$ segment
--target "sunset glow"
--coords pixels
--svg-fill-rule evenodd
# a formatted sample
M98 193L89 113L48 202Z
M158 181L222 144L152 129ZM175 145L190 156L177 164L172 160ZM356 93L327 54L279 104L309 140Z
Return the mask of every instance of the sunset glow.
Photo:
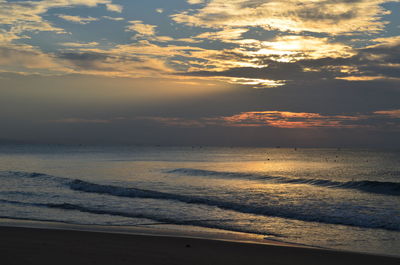
M245 127L249 128L314 129L343 129L354 135L350 130L379 131L382 135L397 132L399 125L399 99L400 69L399 0L367 0L348 1L314 0L267 1L259 0L173 0L169 1L153 0L144 2L116 0L56 0L26 1L0 0L0 104L4 107L0 119L8 129L3 131L0 138L39 141L51 138L64 139L57 131L56 124L71 132L71 142L78 141L78 135L89 135L102 127L102 141L107 141L125 132L124 141L131 142L131 133L140 128L157 132L160 128L173 135L185 134L181 127L218 131L225 127L225 133ZM39 131L26 136L24 128L37 128L45 126L46 135ZM14 108L23 104L22 110Z

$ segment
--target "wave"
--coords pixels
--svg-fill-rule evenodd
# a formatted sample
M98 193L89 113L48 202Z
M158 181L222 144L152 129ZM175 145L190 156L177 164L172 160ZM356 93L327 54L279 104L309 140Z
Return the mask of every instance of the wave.
M275 217L279 217L310 222L317 222L329 224L338 224L366 228L375 228L400 231L400 223L390 222L390 221L383 223L379 221L360 218L356 216L335 216L325 215L318 212L312 213L308 211L303 211L301 207L297 207L271 206L267 205L259 206L242 204L234 202L220 200L216 198L197 197L193 196L161 192L157 191L108 185L97 184L81 180L74 180L68 184L72 190L117 196L135 198L146 198L178 201L188 203L199 204L218 207L222 209L251 214Z
M250 229L234 227L227 224L217 224L212 222L216 222L232 221L220 219L216 220L210 220L206 219L202 220L182 220L169 218L153 214L134 213L119 211L113 211L109 210L92 208L73 204L64 203L62 204L48 204L47 207L54 208L69 210L77 210L83 212L98 214L103 214L133 218L137 218L150 219L158 222L154 224L167 224L186 225L190 225L210 228L214 228L232 231L238 232L258 234L273 236L278 237L284 237L281 235L276 233L268 232L262 232Z
M199 204L237 212L258 215L273 217L278 217L309 222L317 222L329 224L338 224L366 228L373 228L400 231L400 222L396 219L388 219L381 216L357 215L357 211L352 212L350 208L346 210L343 214L321 212L318 208L305 210L301 206L281 205L268 205L268 202L262 205L256 205L249 203L245 204L216 197L194 196L142 189L131 187L124 187L111 185L99 184L77 179L74 180L37 173L9 172L12 175L22 177L34 178L40 181L50 179L63 187L68 188L73 191L100 194L104 194L112 196L134 198L144 198L177 201L190 204ZM336 182L336 186L340 185L347 188L356 188L371 189L375 191L379 188L387 189L386 185L392 185L392 183L387 184L380 182L376 186L376 182L366 181L360 182L348 182L344 183ZM334 182L326 180L294 179L285 179L286 183L297 183L317 185L333 185ZM79 209L77 206L72 206L68 204L57 204L55 207L67 209L69 206L74 210L80 210L84 211L86 208ZM97 209L97 214L107 214L104 209ZM154 219L148 216L130 215L129 217L138 217ZM236 173L222 172L223 174L231 176ZM212 170L210 174L217 175L220 173ZM117 212L114 214L123 216L124 213ZM175 220L170 219L165 220L171 223ZM48 182L44 182L40 185L48 185ZM202 175L209 171L201 171ZM245 175L255 177L251 173ZM239 175L243 176L245 174L238 173ZM165 221L162 219L156 219L156 220ZM5 175L0 172L0 176ZM51 205L46 205L46 207L51 207ZM199 171L193 171L198 173Z
M235 172L228 172L214 171L198 169L184 168L179 168L175 169L166 171L166 173L184 175L196 176L200 176L226 178L235 178L256 179L273 179L278 177L270 176L253 174L249 173Z
M0 171L0 177L19 177L30 178L41 177L46 176L46 174L34 172L29 172L11 171Z
M199 176L223 178L241 178L253 180L270 180L277 183L296 184L304 184L323 187L334 188L353 189L365 192L384 195L400 196L400 183L392 182L368 181L370 180L342 182L320 179L296 178L289 178L278 176L269 176L258 174L227 172L212 171L196 169L180 168L168 171L166 173L177 174L183 174L193 176Z
M13 171L12 171L0 171L0 178L20 178L37 179L49 181L47 180L64 183L69 181L72 180L68 178L58 177L42 173L34 172Z
M188 203L197 203L215 206L218 206L213 201L206 198L197 197L193 197L184 195L174 194L156 191L134 188L129 188L125 187L108 185L98 184L76 179L68 184L72 190L111 195L116 196L135 198L142 198L161 199L174 200L183 202Z
M76 204L66 203L61 203L57 204L53 203L32 203L16 201L4 200L0 199L0 202L19 205L26 206L44 207L49 208L68 210L73 210L87 213L103 215L108 215L132 218L150 219L157 222L153 223L137 224L134 225L155 225L164 224L187 225L197 226L201 227L221 229L229 231L257 234L266 236L285 237L277 233L268 232L264 231L261 232L256 230L249 229L242 227L235 227L230 225L225 221L232 221L232 219L223 220L225 219L211 220L206 219L202 220L196 220L174 219L161 216L154 214L133 213L121 211L115 211L84 206ZM9 218L9 216L3 216L3 218ZM50 221L59 221L54 219L53 219ZM27 217L25 220L29 220Z

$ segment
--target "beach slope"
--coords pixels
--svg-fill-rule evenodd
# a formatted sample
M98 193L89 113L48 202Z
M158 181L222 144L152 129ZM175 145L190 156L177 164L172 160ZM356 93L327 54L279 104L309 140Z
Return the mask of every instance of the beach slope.
M104 264L111 265L127 264L154 265L187 264L195 265L200 264L249 264L253 265L260 264L283 265L322 264L326 265L333 264L360 264L364 265L373 264L400 264L400 258L388 257L308 248L233 242L190 238L159 236L151 236L65 230L9 227L0 227L0 263L7 265L34 264L83 265L95 264L100 265Z

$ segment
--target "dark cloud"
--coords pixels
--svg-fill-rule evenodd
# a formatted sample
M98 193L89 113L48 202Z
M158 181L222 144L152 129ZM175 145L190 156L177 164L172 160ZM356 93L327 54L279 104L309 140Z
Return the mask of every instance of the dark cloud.
M400 43L395 45L378 45L371 47L359 49L356 55L345 58L342 57L336 58L327 57L315 59L305 59L292 62L279 62L275 60L277 56L260 56L256 57L234 52L227 52L220 55L218 59L233 60L244 62L252 60L256 60L260 66L265 65L263 68L253 67L243 67L233 68L223 71L211 71L213 70L178 73L182 75L205 76L214 76L263 79L282 80L295 80L326 79L343 78L349 76L378 76L394 78L400 78ZM345 67L351 67L351 69L346 71Z
M103 60L109 57L107 54L99 53L84 53L68 52L64 52L66 53L61 53L59 54L59 58L75 61L94 61Z
M378 45L370 47L359 49L361 56L369 58L372 55L378 56L382 57L378 57L374 60L390 63L400 63L400 40L396 43L392 45Z
M103 66L105 65L100 65L101 62L105 61L105 60L110 57L106 54L100 53L89 53L69 52L64 52L66 53L61 53L57 55L61 59L67 60L68 61L80 69L89 69L107 71L112 70L112 68L108 67Z
M312 8L307 8L305 5L305 9L301 9L294 13L288 13L288 16L296 16L303 20L318 21L327 20L333 22L338 22L344 20L349 20L357 17L359 15L358 14L357 10L351 10L343 13L337 14L333 14L329 8L330 7L324 6L320 6Z
M143 62L143 60L135 56L128 57L120 56L116 56L111 54L95 52L62 52L57 55L59 59L67 60L75 66L81 69L88 70L112 71L116 71L112 64L118 63L131 62Z
M311 79L332 78L333 74L328 70L322 71L318 71L306 72L304 71L301 63L286 63L273 61L269 61L268 67L261 68L247 67L243 67L233 68L228 70L222 71L201 71L185 73L179 73L180 75L205 76L211 76L234 77L247 78L262 79L285 80L299 80L303 79L306 80Z

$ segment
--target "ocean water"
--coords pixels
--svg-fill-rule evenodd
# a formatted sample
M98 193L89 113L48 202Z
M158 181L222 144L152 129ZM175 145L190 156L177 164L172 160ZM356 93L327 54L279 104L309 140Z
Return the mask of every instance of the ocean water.
M68 146L51 145L2 145L0 151L0 218L47 221L86 225L129 226L172 224L203 228L208 228L262 235L265 239L334 249L400 256L400 151L344 149L231 148L211 147Z

